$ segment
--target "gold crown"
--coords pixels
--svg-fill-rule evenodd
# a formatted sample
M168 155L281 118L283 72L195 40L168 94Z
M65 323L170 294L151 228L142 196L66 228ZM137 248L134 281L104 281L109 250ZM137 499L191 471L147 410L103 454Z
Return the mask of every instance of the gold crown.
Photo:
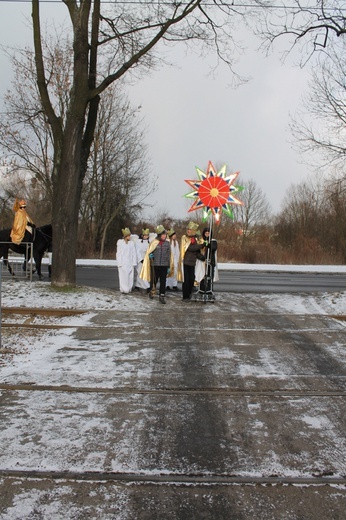
M166 231L163 225L158 225L160 226L157 226L155 230L157 234L158 235L163 233L166 232Z
M131 233L131 232L129 228L124 228L123 230L122 228L122 233L124 238L132 234Z
M199 226L198 224L194 222L190 222L188 225L187 229L190 229L194 231L197 231Z

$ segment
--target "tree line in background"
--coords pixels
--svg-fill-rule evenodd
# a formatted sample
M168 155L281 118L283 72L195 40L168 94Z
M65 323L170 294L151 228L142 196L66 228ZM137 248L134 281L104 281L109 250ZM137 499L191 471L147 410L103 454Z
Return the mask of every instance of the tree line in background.
M196 14L193 25L186 24L179 33L178 24L201 7L202 2L197 0L156 25L153 18L163 14L148 5L153 12L139 32L134 22L122 17L115 20L124 31L120 34L112 17L102 17L97 10L101 2L96 1L89 48L87 31L90 3L82 1L80 7L69 5L75 43L60 34L46 42L39 31L39 0L33 0L35 51L23 50L11 56L15 74L13 87L5 97L5 106L0 123L0 138L2 159L1 227L10 227L13 219L12 204L18 193L27 199L31 215L38 225L51 221L53 211L58 260L55 275L57 284L73 285L73 257L78 256L114 256L115 242L126 224L139 233L142 226L153 228L159 223L175 227L178 235L184 233L188 220L174 220L167 215L158 215L155 222L141 222L141 216L147 195L155 190L155 179L151 177L144 137L144 125L140 118L140 110L129 105L122 82L123 73L141 63L145 72L153 66L154 55L149 52L160 38L187 41L191 38L215 46L220 59L224 56L218 44L222 41L198 30L202 22ZM328 18L321 5L311 8L302 7L298 1L295 8L287 7L283 23L268 9L264 10L268 15L260 32L267 42L273 42L280 36L290 36L292 45L302 42L307 35L313 34L313 52L320 49L313 72L310 94L304 103L302 112L292 122L292 130L297 145L304 154L310 154L316 174L307 181L289 188L279 214L272 215L269 203L254 180L243 180L242 207L234 208L234 223L225 217L213 231L219 243L219 261L239 261L255 263L346 263L346 187L345 183L346 71L344 42L340 37L346 33L344 12L337 2L330 1ZM96 55L98 48L106 42L113 42L113 51L108 55L100 56L102 65L107 64L104 78L97 78ZM109 31L99 31L99 21L105 24ZM78 220L78 240L72 244ZM84 17L80 28L77 15L79 11ZM141 32L150 34L149 39L138 37ZM235 15L232 6L228 6L230 15ZM214 22L209 18L210 28L215 28ZM228 33L220 31L227 42Z
M213 224L213 235L218 241L218 262L235 262L275 264L346 264L346 179L328 178L324 179L314 176L308 180L290 187L284 198L281 211L275 215L271 212L270 205L265 194L254 180L238 180L245 188L241 195L244 206L233 206L234 221L223 215L220 225ZM94 178L92 169L86 191L86 199L82 198L78 244L78 258L115 258L116 240L121 237L121 229L129 225L132 233L140 235L142 228L148 227L153 234L156 226L162 223L167 229L173 226L179 239L185 232L188 222L192 220L199 222L200 231L209 226L209 222L203 222L198 212L187 214L185 218L177 219L167 213L160 213L151 221L140 219L140 211L135 207L131 213L124 208L114 199L108 201L105 193L98 194L99 181ZM50 213L44 197L35 183L23 181L21 193L25 193L30 209L30 214L40 226L49 220ZM13 213L11 208L15 194L9 187L1 198L1 221L4 227L11 227L13 219ZM109 226L99 227L100 221L97 217L97 206L90 202L102 197L106 199L103 204L116 204L103 217L115 215Z
M346 264L346 179L315 177L293 186L287 192L283 202L281 211L276 215L272 214L266 196L254 180L238 182L246 188L240 195L245 205L234 207L234 221L222 216L220 225L213 225L213 235L218 241L218 262L235 262L277 264ZM182 220L173 220L166 214L159 215L157 221L168 227L173 226L179 236L185 233L187 223L193 218L199 222L201 232L207 224L196 218L197 214L191 213L189 218ZM137 231L151 223L143 222L133 228Z

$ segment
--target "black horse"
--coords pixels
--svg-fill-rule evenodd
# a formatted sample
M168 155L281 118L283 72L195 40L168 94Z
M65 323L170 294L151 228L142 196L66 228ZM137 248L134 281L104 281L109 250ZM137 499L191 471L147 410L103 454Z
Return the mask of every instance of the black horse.
M52 224L34 228L33 249L33 257L35 262L36 270L40 280L43 278L41 271L42 258L46 250L51 249L52 245ZM4 258L4 265L6 265L13 276L13 272L8 261L9 250L25 255L27 250L26 245L20 244L18 245L11 242L10 233L12 229L5 229L0 231L0 258ZM28 250L30 256L30 247ZM30 257L25 260L30 260Z

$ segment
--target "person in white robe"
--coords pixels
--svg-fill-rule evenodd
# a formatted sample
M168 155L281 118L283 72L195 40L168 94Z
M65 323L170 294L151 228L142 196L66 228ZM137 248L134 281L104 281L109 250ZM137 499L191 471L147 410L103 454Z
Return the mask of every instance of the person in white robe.
M177 278L179 258L180 258L180 249L175 230L172 228L168 230L168 236L170 241L171 249L173 255L174 263L174 275L167 278L166 285L168 290L173 290L178 291Z
M139 238L135 244L137 257L136 274L135 288L144 291L148 292L151 284L147 281L140 278L139 275L141 271L143 265L143 261L146 253L149 246L149 229L142 229L142 232Z
M211 228L204 228L202 235L205 247L201 252L205 257L204 261L197 259L196 263L195 274L196 280L200 285L200 291L204 292L212 290L212 285L210 281L214 282L219 280L217 258L217 240L212 238L211 232Z
M119 239L117 242L117 246L116 259L118 267L120 293L129 293L132 291L134 283L134 270L137 264L137 256L134 242L131 239L131 232L128 227L124 229L122 229L123 239Z

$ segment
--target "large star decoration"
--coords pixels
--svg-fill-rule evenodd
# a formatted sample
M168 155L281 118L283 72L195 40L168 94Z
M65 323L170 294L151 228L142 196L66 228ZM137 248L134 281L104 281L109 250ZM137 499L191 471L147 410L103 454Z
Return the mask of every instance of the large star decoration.
M209 215L213 213L216 223L220 222L222 211L233 220L234 216L231 205L243 205L242 201L235 197L235 194L243 190L243 186L237 186L233 184L240 172L228 175L226 173L226 165L223 166L218 173L213 165L209 160L206 173L197 167L196 169L199 180L184 180L194 190L184 196L195 200L189 210L191 212L199 209L203 209L202 218L203 221L207 220Z

